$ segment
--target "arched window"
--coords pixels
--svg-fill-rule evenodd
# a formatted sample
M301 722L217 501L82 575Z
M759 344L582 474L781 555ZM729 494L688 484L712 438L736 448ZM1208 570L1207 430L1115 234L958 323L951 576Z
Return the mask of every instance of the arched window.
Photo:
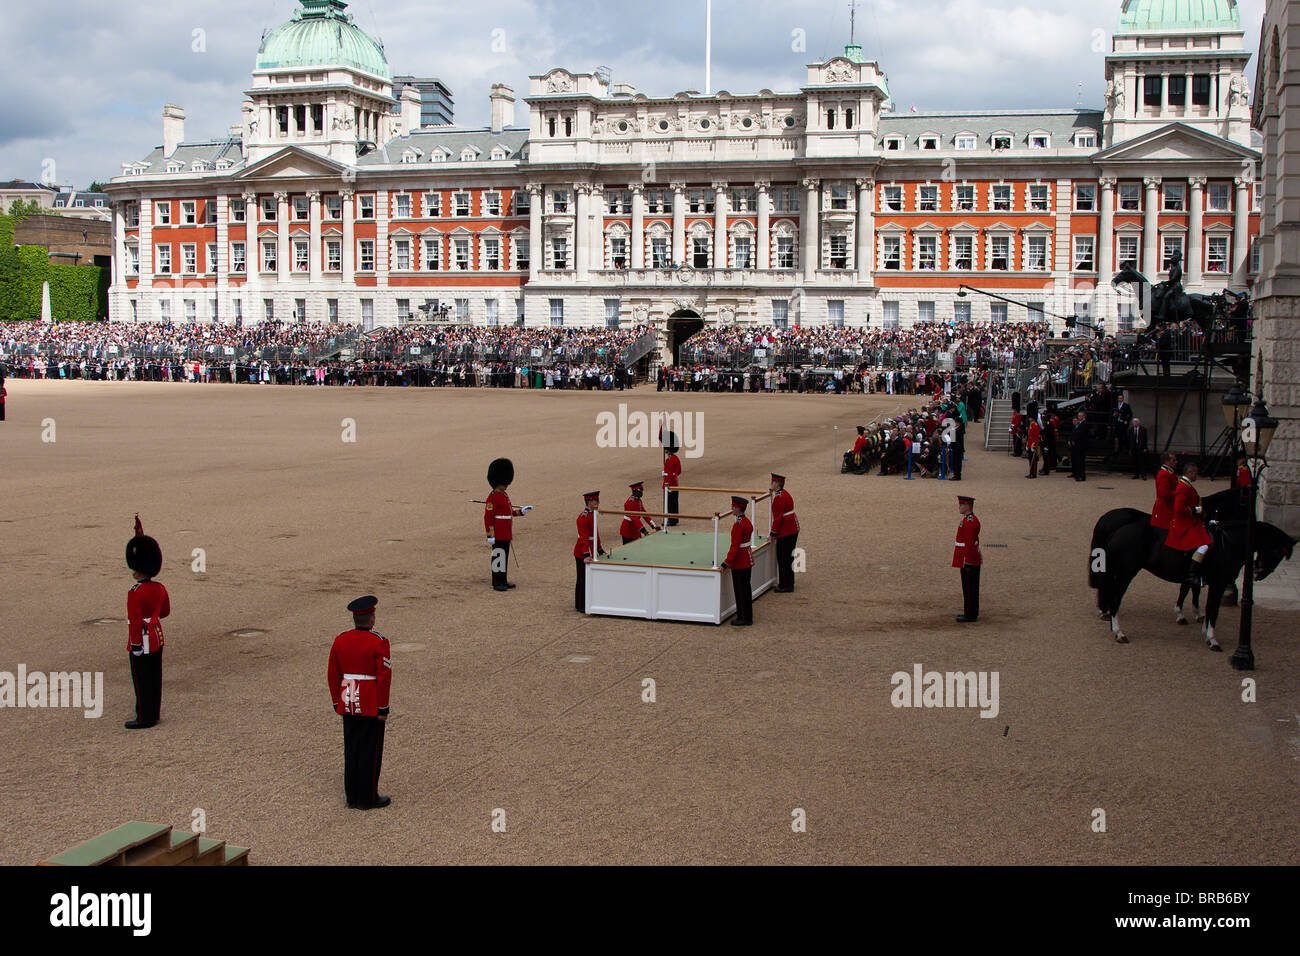
M552 116L548 118L548 128L549 136L552 138L556 136L556 118Z
M827 109L827 129L834 129L836 124L836 109L833 107Z
M845 107L845 128L853 128L853 109L850 107Z
M565 116L564 121L565 136L570 138L573 134L573 120L571 116Z

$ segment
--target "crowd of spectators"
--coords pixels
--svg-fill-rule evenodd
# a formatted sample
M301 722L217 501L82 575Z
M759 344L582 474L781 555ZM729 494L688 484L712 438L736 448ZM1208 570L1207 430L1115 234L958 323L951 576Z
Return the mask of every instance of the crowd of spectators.
M853 447L844 452L842 471L868 475L874 468L880 475L903 474L910 477L962 480L966 424L983 419L986 373L972 373L952 377L936 378L928 401L923 406L857 427L858 434Z

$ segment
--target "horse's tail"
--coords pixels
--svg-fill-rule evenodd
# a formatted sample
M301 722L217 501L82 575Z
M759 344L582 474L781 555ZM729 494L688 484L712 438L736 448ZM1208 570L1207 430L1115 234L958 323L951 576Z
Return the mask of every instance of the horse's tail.
M1088 558L1088 581L1090 587L1099 591L1099 597L1108 579L1108 559L1106 544L1109 537L1109 529L1105 528L1106 523L1104 517L1094 525Z

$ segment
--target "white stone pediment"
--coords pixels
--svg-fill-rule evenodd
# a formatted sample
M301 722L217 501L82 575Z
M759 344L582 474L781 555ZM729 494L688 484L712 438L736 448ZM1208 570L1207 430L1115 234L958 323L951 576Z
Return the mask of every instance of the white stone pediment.
M1098 163L1164 162L1184 160L1239 162L1244 159L1258 160L1260 156L1258 152L1181 123L1174 123L1137 138L1116 145L1096 154L1093 160Z
M237 180L287 178L318 177L322 176L341 177L346 167L340 164L297 147L286 148L237 173L233 178Z

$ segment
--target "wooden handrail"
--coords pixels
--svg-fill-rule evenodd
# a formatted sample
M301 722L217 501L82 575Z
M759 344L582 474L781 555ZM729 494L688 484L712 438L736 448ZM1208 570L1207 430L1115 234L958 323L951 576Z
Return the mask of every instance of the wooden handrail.
M722 512L706 515L681 514L637 511L626 511L593 509L595 514L612 514L636 517L644 517L669 519L673 518L703 520L709 520L726 516L730 512Z
M762 490L752 490L697 487L677 486L679 487L670 487L666 490L673 491L681 491L711 493L720 493L753 496L766 494L770 494L770 490L766 489Z

